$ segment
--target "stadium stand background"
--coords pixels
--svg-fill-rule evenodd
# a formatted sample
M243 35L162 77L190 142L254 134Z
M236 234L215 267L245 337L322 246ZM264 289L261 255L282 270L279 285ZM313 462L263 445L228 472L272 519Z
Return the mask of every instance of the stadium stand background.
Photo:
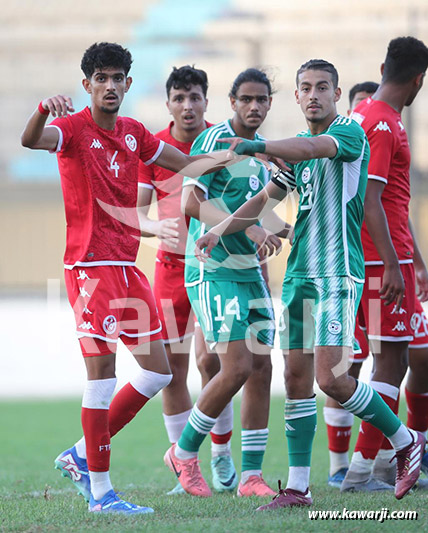
M79 66L83 51L95 41L115 41L127 46L133 54L134 62L131 72L134 82L121 111L140 120L154 132L164 128L169 119L165 104L164 82L172 67L190 63L207 71L210 83L207 119L215 123L231 116L227 95L232 81L240 71L251 66L264 66L273 79L276 91L272 108L261 131L268 138L292 136L306 126L300 111L294 100L294 81L296 69L309 58L319 57L332 61L338 68L343 95L337 109L344 115L348 107L347 94L353 83L368 80L379 81L379 67L390 39L400 35L414 35L428 43L428 3L424 0L320 0L308 3L274 0L181 0L128 0L124 2L109 0L22 0L18 2L3 2L0 23L0 51L2 118L0 125L0 221L1 227L0 294L46 292L47 279L62 279L62 260L65 238L65 222L55 155L31 152L20 147L20 135L26 119L42 98L59 93L71 95L78 110L90 101L80 84L82 76ZM428 110L428 87L424 87L412 107L405 111L404 120L408 129L412 151L412 217L424 255L428 261ZM139 266L151 277L153 271L156 241L144 239L138 259ZM272 261L271 282L274 291L278 293L288 251ZM293 218L293 201L279 211L289 219Z

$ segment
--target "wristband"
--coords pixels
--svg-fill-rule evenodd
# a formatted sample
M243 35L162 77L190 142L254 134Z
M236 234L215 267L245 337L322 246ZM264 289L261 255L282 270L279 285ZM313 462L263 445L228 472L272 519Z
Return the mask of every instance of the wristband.
M242 155L253 155L256 153L264 153L266 148L265 142L261 141L253 141L244 139L243 141L236 146L234 150L237 154Z
M45 115L49 115L50 112L48 108L47 111L43 106L41 101L38 106L38 110L40 114Z

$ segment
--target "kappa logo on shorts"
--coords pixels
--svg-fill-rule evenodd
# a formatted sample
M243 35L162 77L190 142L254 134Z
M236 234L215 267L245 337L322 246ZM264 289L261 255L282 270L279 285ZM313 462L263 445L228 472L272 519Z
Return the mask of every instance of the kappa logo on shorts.
M117 320L115 316L111 315L109 315L104 319L103 323L103 327L104 331L108 334L112 334L116 331L117 325Z
M311 171L309 167L305 167L305 168L302 172L302 180L304 184L308 183L308 182L310 179L311 175Z
M342 326L340 322L336 320L333 320L329 322L328 326L328 330L331 334L336 335L338 335L342 330Z
M90 280L89 276L87 275L85 270L79 270L79 276L76 277L76 279L81 280L86 280L84 279Z
M80 329L91 330L95 330L95 329L91 323L90 321L85 321L80 325L77 327Z
M390 314L407 314L407 311L403 308L401 307L397 312L397 304L395 304Z
M403 321L398 321L392 330L393 331L406 331L406 326Z
M134 136L130 134L127 134L125 137L125 141L128 147L131 151L135 152L135 151L137 147L137 142Z
M81 296L84 297L89 297L91 296L86 290L84 287L79 287L79 291Z

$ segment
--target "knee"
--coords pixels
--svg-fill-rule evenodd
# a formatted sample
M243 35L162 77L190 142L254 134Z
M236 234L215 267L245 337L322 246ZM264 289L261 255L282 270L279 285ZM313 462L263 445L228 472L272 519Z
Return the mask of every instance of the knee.
M245 362L245 363L241 361L240 365L235 365L233 368L223 369L220 371L219 375L224 382L228 383L230 389L235 389L237 390L244 385L252 373L252 366L250 362Z
M317 382L322 392L334 399L336 399L339 385L338 380L332 373L328 374L323 374L317 377Z
M286 365L284 372L285 389L288 397L293 398L308 397L312 394L313 384L313 378L311 379L303 373L293 371Z
M157 394L161 389L169 385L173 377L172 374L162 374L144 369L145 368L140 368L139 372L130 381L131 385L141 394L147 397L147 398L151 398Z
M177 362L173 363L174 364L170 363L172 378L166 387L170 388L174 388L183 386L187 386L187 381L188 369L187 365L181 365Z
M270 357L266 356L262 356L253 361L253 366L251 375L258 379L262 381L271 381L272 373L272 365Z
M219 372L220 366L218 358L216 354L202 352L196 355L196 361L197 367L201 375L205 376L210 379Z

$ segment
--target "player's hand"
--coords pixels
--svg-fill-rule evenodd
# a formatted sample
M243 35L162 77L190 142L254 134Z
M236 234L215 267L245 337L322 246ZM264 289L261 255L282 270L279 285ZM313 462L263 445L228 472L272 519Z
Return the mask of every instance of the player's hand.
M211 257L211 252L214 247L218 244L219 240L219 236L214 234L210 232L208 232L198 239L195 244L195 257L200 261L206 263L207 259Z
M72 101L71 97L61 95L57 95L52 97L47 98L42 101L42 105L44 109L49 110L53 117L62 117L66 116L70 112L75 112Z
M428 272L426 268L415 270L415 275L417 286L418 291L417 296L421 302L426 302L428 299Z
M405 290L405 283L399 266L398 264L391 266L385 266L384 271L382 286L379 291L380 297L384 301L384 305L389 305L395 301L396 304L395 309L396 313L400 310Z
M155 235L166 244L169 248L177 248L179 241L179 233L177 230L178 226L179 218L169 218L161 220L157 222Z
M282 243L279 237L267 230L260 226L254 225L246 228L245 233L251 240L257 244L258 248L258 252L261 260L262 260L274 254L277 255L279 254L282 248Z
M271 162L277 167L281 170L282 170L286 172L293 172L293 170L291 166L281 158L273 156L267 156L267 159Z

